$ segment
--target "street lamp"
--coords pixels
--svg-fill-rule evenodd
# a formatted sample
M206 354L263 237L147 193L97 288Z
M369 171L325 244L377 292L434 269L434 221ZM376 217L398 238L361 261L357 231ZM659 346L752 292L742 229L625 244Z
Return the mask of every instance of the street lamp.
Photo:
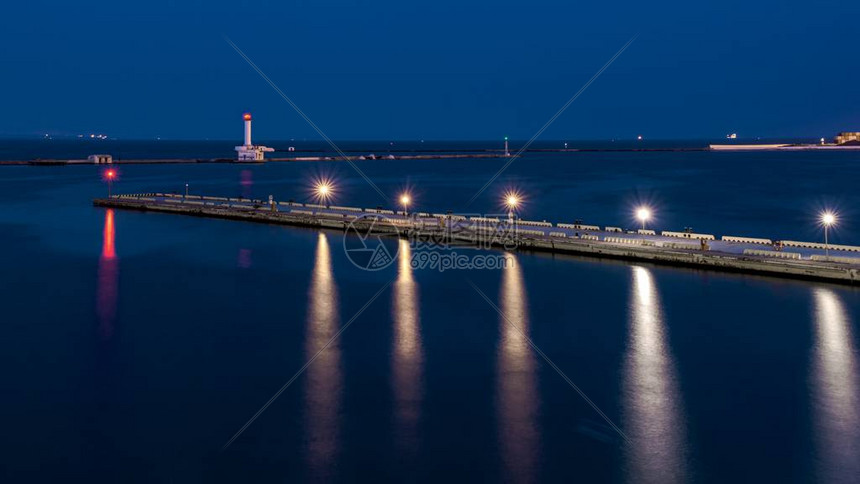
M411 202L411 198L409 194L407 193L403 193L400 198L400 202L403 208L404 216L408 215L408 206Z
M331 196L333 191L331 184L327 181L320 181L316 186L316 196L326 204Z
M112 183L115 178L116 178L116 174L115 170L111 169L106 171L104 176L108 184L108 197L111 198L112 194Z
M641 206L643 207L638 208L636 212L636 217L641 221L642 225L642 230L646 230L646 223L651 217L651 211L647 207Z
M505 203L508 208L509 212L509 221L513 223L514 216L514 212L520 202L520 200L516 193L508 193L505 199Z
M837 219L835 214L831 212L827 211L821 214L821 222L824 227L825 245L825 255L829 260L829 250L828 231L830 227L836 223Z

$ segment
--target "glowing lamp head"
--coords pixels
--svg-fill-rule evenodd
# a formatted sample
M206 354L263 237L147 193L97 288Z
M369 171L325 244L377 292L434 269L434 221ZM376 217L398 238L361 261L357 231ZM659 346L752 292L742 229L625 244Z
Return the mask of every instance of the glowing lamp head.
M116 174L117 173L113 170L108 170L107 172L106 170L105 176L108 180L112 180L115 178Z
M641 208L637 209L636 215L639 220L643 222L647 221L650 219L651 215L651 211L646 207L639 207Z
M411 197L407 194L403 194L400 198L400 200L401 204L405 206L410 204L411 202Z
M822 224L828 227L834 225L836 222L836 215L831 212L824 212L821 216L821 220Z
M243 116L243 120L246 121L251 121L252 118L250 113L245 113Z
M509 195L506 200L506 204L511 208L515 208L519 203L519 199L514 195Z
M324 197L329 195L331 190L330 186L327 184L321 184L317 186L317 190L318 194Z

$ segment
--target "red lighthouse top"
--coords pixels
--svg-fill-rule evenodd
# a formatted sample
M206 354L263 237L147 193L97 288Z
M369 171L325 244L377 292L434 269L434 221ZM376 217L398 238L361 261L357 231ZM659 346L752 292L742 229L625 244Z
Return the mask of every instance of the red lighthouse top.
M246 113L243 115L243 119L246 121L250 121L252 118L250 113Z

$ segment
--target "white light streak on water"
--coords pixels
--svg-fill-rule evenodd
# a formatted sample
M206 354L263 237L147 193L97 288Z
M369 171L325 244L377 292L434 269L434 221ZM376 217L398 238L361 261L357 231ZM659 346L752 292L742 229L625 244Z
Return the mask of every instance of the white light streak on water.
M624 431L631 439L627 451L627 469L629 482L658 483L684 482L686 472L684 452L685 425L675 366L668 344L660 297L651 272L644 267L634 266L632 270L632 286L630 298L630 315L629 342L624 371Z
M339 449L342 389L342 375L340 346L338 341L333 341L307 369L305 415L308 460L311 471L316 477L327 478L332 471ZM315 262L309 291L309 309L306 334L305 351L307 358L311 358L332 338L339 328L338 293L333 274L329 244L325 234L319 233Z
M538 449L540 438L537 421L539 404L536 377L536 363L534 354L526 338L530 331L527 298L522 272L518 261L514 255L505 253L507 260L502 275L500 308L505 317L500 320L501 339L499 343L497 369L497 402L499 425L499 434L503 460L512 482L533 482L537 480Z
M860 475L860 397L858 393L858 376L857 359L850 320L838 295L830 289L820 287L813 289L815 336L811 373L813 398L813 418L817 460L817 469L821 482L838 483L856 482Z

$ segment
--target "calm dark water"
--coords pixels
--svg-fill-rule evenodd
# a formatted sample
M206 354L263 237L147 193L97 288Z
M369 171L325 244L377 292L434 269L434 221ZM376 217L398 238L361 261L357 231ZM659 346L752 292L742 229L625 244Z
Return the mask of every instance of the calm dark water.
M389 269L368 273L348 261L341 233L92 208L89 200L106 192L95 166L71 167L0 167L0 252L2 256L3 332L0 341L3 478L7 482L78 480L101 482L323 481L698 482L855 482L860 470L859 290L849 287L528 253L507 254L514 264L506 270L439 271L410 268L407 244ZM526 196L523 217L630 226L630 208L645 200L655 208L655 226L779 238L820 239L815 213L824 206L839 208L838 243L859 243L860 154L840 153L587 153L528 156L517 161L469 207L466 202L505 161L364 162L359 166L388 195L410 186L419 209L494 212L505 188L516 188ZM194 192L304 200L315 177L336 179L338 201L354 205L381 206L386 202L344 163L122 167L115 191L183 190L187 181ZM336 332L353 322L224 452L222 447ZM527 342L518 328L630 439L626 442ZM498 308L498 312L472 288L470 281ZM354 320L370 298L393 280Z

